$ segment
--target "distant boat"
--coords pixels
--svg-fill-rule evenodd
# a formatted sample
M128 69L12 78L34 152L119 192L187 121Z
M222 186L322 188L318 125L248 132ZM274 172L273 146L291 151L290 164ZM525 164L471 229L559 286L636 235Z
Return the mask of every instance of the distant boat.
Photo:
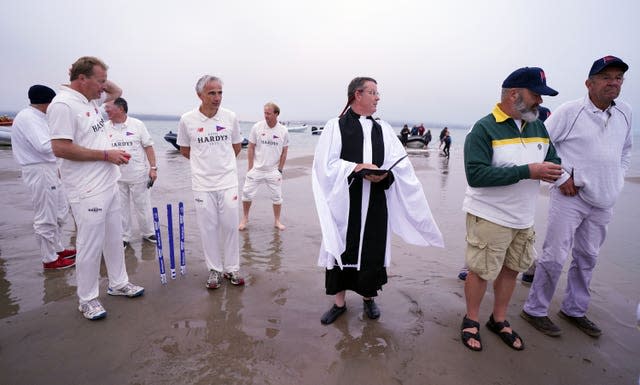
M308 126L306 124L302 124L302 125L291 126L287 125L288 132L292 132L296 133L303 132L307 129Z
M173 131L169 131L168 133L164 135L164 139L169 143L175 147L178 151L180 150L180 146L178 146L176 142L177 140L177 134L172 132ZM241 143L242 147L247 147L249 143L248 139L244 138L243 137L243 141Z
M323 126L318 127L314 126L312 126L311 129L311 134L314 135L318 135L322 134L323 128Z
M0 126L11 126L13 122L13 119L5 115L1 115L3 116L0 116Z
M180 146L178 146L176 142L177 140L177 134L172 132L173 131L169 131L168 133L164 135L164 139L172 145L179 151L180 150Z
M407 138L405 146L408 148L419 149L424 148L422 147L427 147L430 141L431 141L431 137L425 134L426 135L419 136L421 135L411 135ZM402 136L398 134L398 138L402 141Z

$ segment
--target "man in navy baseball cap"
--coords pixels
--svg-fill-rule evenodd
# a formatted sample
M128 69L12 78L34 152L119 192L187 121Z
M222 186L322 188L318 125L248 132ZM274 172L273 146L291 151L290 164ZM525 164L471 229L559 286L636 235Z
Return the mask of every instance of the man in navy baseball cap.
M594 61L589 73L589 77L597 74L601 72L605 69L609 67L613 67L618 68L625 72L629 69L628 65L619 58L614 56L610 55L603 57Z
M547 86L546 81L546 76L543 70L538 67L524 67L516 70L509 75L504 81L502 85L503 88L525 88L540 95L554 96L559 95L557 91Z

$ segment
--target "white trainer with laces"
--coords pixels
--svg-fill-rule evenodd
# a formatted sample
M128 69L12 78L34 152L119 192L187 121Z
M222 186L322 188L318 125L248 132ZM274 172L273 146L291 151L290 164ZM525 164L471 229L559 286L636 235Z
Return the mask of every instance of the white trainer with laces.
M141 296L144 292L144 288L140 286L135 285L131 283L127 283L125 286L119 289L114 289L110 287L108 288L107 293L108 295L117 296L125 296L131 298Z
M91 320L95 320L103 318L107 315L106 311L99 301L98 299L94 299L84 304L80 304L78 310L83 313L83 316L87 319Z

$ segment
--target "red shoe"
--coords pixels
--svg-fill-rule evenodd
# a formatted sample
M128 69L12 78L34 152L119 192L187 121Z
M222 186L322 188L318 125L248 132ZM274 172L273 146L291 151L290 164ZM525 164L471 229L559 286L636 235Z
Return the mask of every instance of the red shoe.
M64 259L75 258L76 254L76 249L65 249L60 252L57 252L58 257Z
M47 263L43 263L43 266L45 270L56 269L63 269L67 268L72 267L75 265L75 259L69 258L64 259L66 258L59 257L58 259L52 262Z

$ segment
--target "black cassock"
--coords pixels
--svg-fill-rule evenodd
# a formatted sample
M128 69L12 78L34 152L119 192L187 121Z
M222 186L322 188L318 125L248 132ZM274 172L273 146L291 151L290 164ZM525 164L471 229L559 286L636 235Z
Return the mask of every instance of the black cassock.
M385 192L394 181L393 175L390 171L387 177L378 183L371 183L369 202L364 228L363 239L360 240L363 179L352 174L349 178L350 185L349 192L350 203L346 239L346 248L341 256L343 265L357 265L359 248L362 240L362 255L360 269L345 266L341 269L337 267L326 271L325 282L326 294L333 295L344 290L351 290L365 297L374 297L387 281L386 269L384 265L387 237L387 224L388 216ZM350 162L363 163L363 144L364 140L362 127L359 121L360 116L350 109L339 119L342 147L340 158ZM372 120L371 140L372 148L372 163L380 167L384 162L384 144L381 126L370 117L366 117Z

